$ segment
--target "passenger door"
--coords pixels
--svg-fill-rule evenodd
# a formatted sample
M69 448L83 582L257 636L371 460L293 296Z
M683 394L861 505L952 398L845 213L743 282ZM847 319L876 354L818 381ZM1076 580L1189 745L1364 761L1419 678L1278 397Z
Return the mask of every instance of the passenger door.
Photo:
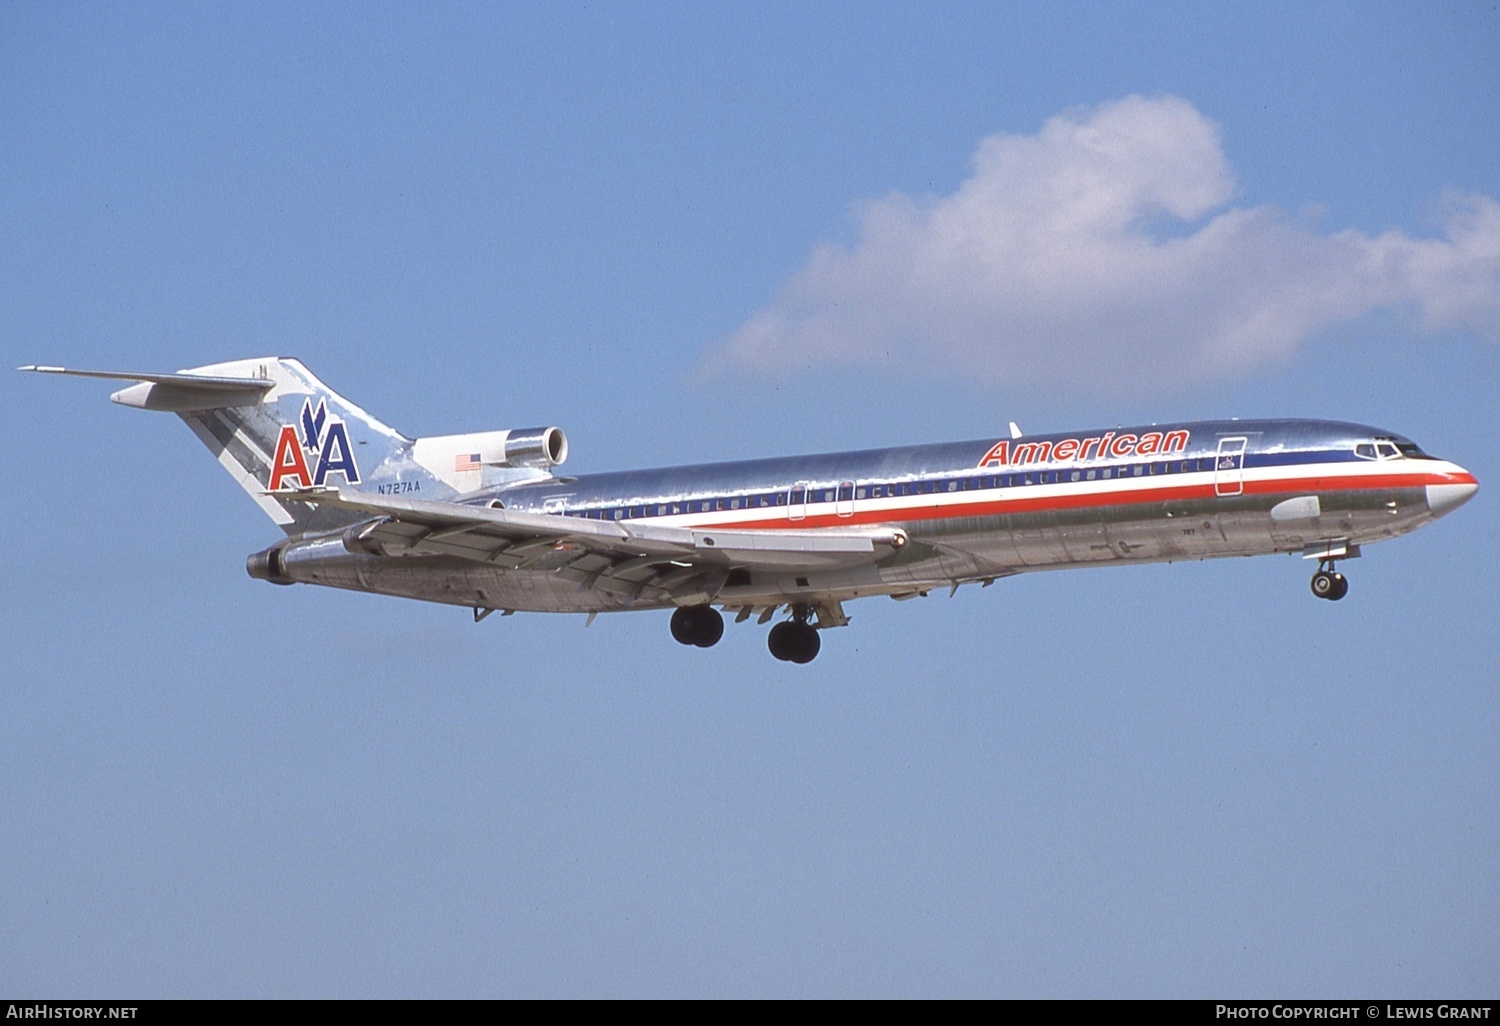
M1242 436L1220 438L1215 465L1215 494L1220 497L1241 495L1243 491L1243 469L1248 437Z

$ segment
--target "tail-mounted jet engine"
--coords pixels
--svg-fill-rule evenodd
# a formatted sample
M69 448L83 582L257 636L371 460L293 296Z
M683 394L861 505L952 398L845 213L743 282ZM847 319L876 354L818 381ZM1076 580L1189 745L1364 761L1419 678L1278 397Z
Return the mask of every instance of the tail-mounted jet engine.
M497 468L503 478L519 480L550 474L552 468L563 463L568 456L568 443L563 431L556 427L540 427L418 438L412 444L411 457L425 471L460 492L475 491L485 483L495 483L493 475L484 478L481 472L487 468Z
M250 577L276 584L312 583L335 587L356 588L363 586L361 570L376 562L375 558L352 547L357 528L310 537L283 540L268 548L247 557L246 568Z
M506 466L550 469L565 462L568 452L568 443L562 430L555 427L517 429L504 432L503 455L502 464Z

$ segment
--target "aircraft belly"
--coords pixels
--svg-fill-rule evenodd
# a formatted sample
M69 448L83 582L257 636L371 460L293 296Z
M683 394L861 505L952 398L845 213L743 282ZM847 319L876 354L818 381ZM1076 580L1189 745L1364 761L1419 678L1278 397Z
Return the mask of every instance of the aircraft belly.
M1320 496L1323 507L1336 521L1342 531L1325 533L1324 537L1346 537L1355 542L1373 542L1399 536L1420 527L1432 519L1423 488L1390 489L1379 493L1350 491Z
M1071 563L1071 559L1058 526L1057 514L1048 512L1039 512L1013 515L1006 518L1009 536L1021 564L1026 567L1037 567Z
M1218 517L1227 544L1234 553L1250 554L1283 551L1299 551L1307 545L1337 538L1358 543L1371 543L1407 533L1430 520L1420 488L1384 490L1377 493L1345 490L1290 497L1281 495L1221 499Z
M882 575L887 581L930 586L936 583L998 577L1014 574L1025 565L1013 541L1006 522L1009 518L997 516L982 516L908 522L900 525L915 542L896 558L882 564Z
M906 564L903 580L929 583L985 577L985 570L1004 565L1012 572L1115 561L1158 562L1300 551L1308 544L1335 538L1366 544L1407 533L1432 519L1421 488L1372 493L1344 490L1317 494L1318 516L1276 520L1270 510L1289 496L1254 494L1162 503L1136 504L949 521L936 531L930 521L907 525L915 541L942 546L944 558ZM971 558L967 567L959 556ZM887 579L896 579L888 567Z
M1058 515L1058 534L1062 545L1072 562L1081 563L1118 559L1121 555L1114 549L1103 510L1096 507Z
M507 571L451 557L372 558L378 560L373 564L367 564L361 577L364 590L385 594L447 604L492 608L545 609L545 597L536 596L535 579L539 575L522 571Z
M304 549L286 559L286 576L291 581L459 606L544 611L585 611L620 607L598 591L580 591L577 582L564 579L554 571L509 570L452 557L385 557L335 551L336 539L328 539L329 544L310 551Z

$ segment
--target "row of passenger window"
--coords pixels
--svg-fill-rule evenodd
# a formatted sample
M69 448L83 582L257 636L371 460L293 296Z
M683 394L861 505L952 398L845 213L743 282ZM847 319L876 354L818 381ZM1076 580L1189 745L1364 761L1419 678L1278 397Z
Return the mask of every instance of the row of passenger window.
M804 506L808 503L833 503L857 500L893 498L966 491L978 491L1085 481L1131 478L1215 470L1217 457L1209 457L1087 469L1031 471L867 484L855 488L851 481L832 487L809 487L801 485L775 492L620 506L593 506L561 510L565 515L608 520L794 506Z

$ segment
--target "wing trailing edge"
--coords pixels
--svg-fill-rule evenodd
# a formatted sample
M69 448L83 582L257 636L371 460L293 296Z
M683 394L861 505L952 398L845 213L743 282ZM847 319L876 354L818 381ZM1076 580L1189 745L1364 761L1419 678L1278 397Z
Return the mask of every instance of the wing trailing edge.
M368 551L389 555L447 555L484 562L536 567L555 560L579 564L585 555L603 557L596 568L601 576L672 565L665 573L688 577L704 571L738 568L782 573L798 569L832 569L876 563L894 555L908 544L907 534L898 528L884 527L807 530L727 530L606 521L448 503L378 497L359 492L328 488L279 493L285 498L369 513L378 518L358 531L358 543Z

